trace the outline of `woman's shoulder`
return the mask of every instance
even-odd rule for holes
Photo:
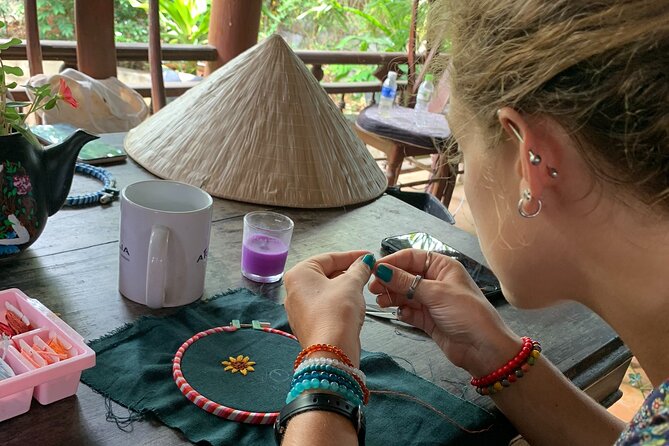
[[[616,446],[647,445],[660,446],[669,446],[669,378],[650,393],[633,419],[623,432],[616,443]]]

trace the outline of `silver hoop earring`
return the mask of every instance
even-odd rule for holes
[[[541,163],[541,159],[540,155],[534,154],[532,150],[529,150],[529,160],[532,165],[536,166],[540,164]]]
[[[524,202],[530,202],[532,198],[532,195],[529,189],[523,189],[522,196],[518,203],[518,211],[522,218],[533,218],[537,216],[541,212],[542,208],[542,203],[541,199],[537,199],[537,203],[538,207],[536,211],[532,213],[527,213],[523,208]]]

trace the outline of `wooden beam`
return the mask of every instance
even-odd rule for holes
[[[30,74],[32,76],[43,73],[42,54],[39,35],[36,0],[24,0],[25,20],[27,40],[26,50]]]
[[[407,53],[395,52],[328,51],[315,50],[296,50],[295,52],[305,64],[317,64],[321,65],[336,64],[353,64],[368,65],[401,64],[407,63],[408,58]],[[210,45],[172,44],[161,44],[162,61],[217,61],[217,49]],[[44,60],[61,60],[69,62],[76,62],[76,41],[66,41],[41,40],[41,47]],[[148,61],[148,43],[139,43],[117,42],[116,47],[117,59],[125,61]],[[25,41],[2,52],[3,60],[26,60],[26,45]],[[417,55],[416,63],[423,63],[423,55]]]
[[[75,33],[77,41],[77,58],[79,71],[83,72],[97,79],[103,79],[117,75],[117,61],[115,49],[114,28],[114,0],[75,0]]]
[[[349,83],[340,82],[336,83],[321,83],[321,85],[328,94],[376,93],[380,91],[381,86],[381,82],[363,82]],[[169,82],[165,83],[165,91],[167,97],[176,97],[183,94],[198,84],[198,81],[190,81],[188,82]],[[151,84],[145,83],[143,84],[130,84],[128,86],[136,91],[143,97],[151,97]],[[29,99],[23,87],[11,90],[11,93],[15,100],[24,101]],[[398,81],[398,89],[406,89],[406,81]]]
[[[213,46],[207,45],[173,44],[161,44],[162,60],[177,61],[200,61],[217,60],[217,50]],[[43,60],[58,60],[76,64],[76,41],[69,41],[41,40],[41,48]],[[148,61],[148,43],[140,43],[118,42],[115,49],[117,60],[130,61]],[[23,42],[2,52],[3,60],[27,60],[27,43]]]
[[[211,73],[244,51],[257,43],[261,12],[262,0],[212,0],[211,6],[208,42],[218,49],[218,59],[207,64],[206,74]]]

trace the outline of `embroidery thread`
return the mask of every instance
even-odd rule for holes
[[[247,356],[239,355],[236,358],[231,356],[229,357],[229,361],[227,360],[221,362],[222,365],[226,366],[224,371],[229,371],[233,374],[239,372],[241,375],[246,376],[248,372],[254,372],[255,370],[253,366],[257,363],[249,360],[251,359]]]

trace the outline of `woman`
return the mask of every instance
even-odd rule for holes
[[[463,155],[466,172],[464,185],[484,256],[500,280],[509,303],[521,308],[545,307],[567,298],[588,306],[612,326],[637,357],[656,390],[630,427],[624,425],[568,382],[548,360],[539,357],[528,376],[491,396],[494,402],[531,444],[640,444],[669,444],[669,317],[669,45],[669,3],[665,0],[606,0],[590,2],[563,0],[537,0],[530,2],[506,0],[437,1],[434,7],[443,20],[433,26],[449,25],[452,47],[450,124]],[[484,298],[459,264],[445,257],[414,250],[399,252],[379,260],[373,268],[375,277],[369,287],[381,306],[399,306],[398,318],[426,331],[451,361],[477,378],[493,372],[519,353],[522,333],[512,333]],[[320,255],[301,263],[286,275],[286,307],[292,327],[304,347],[319,343],[338,344],[350,358],[360,359],[359,329],[364,319],[362,289],[372,271],[359,258],[362,252]],[[332,412],[310,411],[291,419],[283,444],[357,444],[351,421]],[[416,274],[422,274],[427,262],[429,266],[410,301],[406,296]]]

